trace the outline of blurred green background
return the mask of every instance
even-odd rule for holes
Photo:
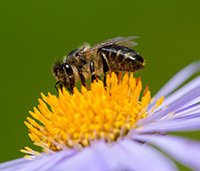
[[[1,136],[0,143],[0,162],[20,157],[24,155],[18,151],[27,145],[33,147],[32,143],[27,136],[28,132],[23,122],[29,114],[28,111],[38,104],[37,100],[40,96],[40,92],[57,94],[54,88],[55,80],[51,73],[52,64],[58,59],[62,60],[63,56],[75,49],[84,42],[92,43],[92,45],[110,38],[121,36],[140,36],[141,38],[136,40],[138,46],[134,47],[146,60],[147,66],[135,75],[142,76],[143,84],[148,84],[153,95],[178,71],[185,66],[199,58],[200,22],[200,10],[199,12],[200,1],[193,1],[171,0],[164,1],[156,0],[141,0],[107,1],[103,0],[99,1],[86,0],[82,1],[71,1],[61,0],[57,2],[53,0],[43,1],[36,0],[32,1],[28,0],[0,0],[0,64],[1,82],[0,87],[1,93],[0,103],[1,107],[0,122],[1,120],[0,129]],[[197,134],[190,134],[198,140]]]

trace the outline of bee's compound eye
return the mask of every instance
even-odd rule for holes
[[[64,66],[63,67],[65,71],[69,76],[73,75],[73,70],[71,66],[69,65],[71,64],[66,63],[62,65]]]

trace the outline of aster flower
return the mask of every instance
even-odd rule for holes
[[[75,87],[73,96],[64,89],[59,91],[59,98],[49,93],[47,97],[41,93],[42,99],[39,99],[38,109],[34,107],[34,112],[30,111],[32,117],[27,117],[26,124],[29,130],[29,137],[33,140],[35,145],[42,147],[43,153],[36,152],[28,147],[21,151],[29,154],[22,158],[0,164],[0,170],[88,170],[141,170],[170,171],[177,170],[176,165],[168,156],[194,170],[200,170],[200,143],[195,141],[167,134],[168,132],[179,131],[191,131],[200,129],[200,75],[177,90],[176,89],[191,76],[199,70],[200,66],[199,61],[186,67],[177,74],[152,98],[147,85],[140,99],[142,87],[141,80],[130,75],[126,74],[122,79],[113,73],[107,76],[107,86],[106,91],[101,81],[95,82],[91,84],[91,91],[81,86],[81,93]]]

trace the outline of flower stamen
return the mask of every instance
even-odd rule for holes
[[[74,88],[74,92],[71,96],[65,89],[59,90],[59,97],[50,94],[49,92],[47,97],[42,93],[42,99],[38,99],[39,103],[38,108],[34,108],[34,112],[30,111],[29,112],[34,119],[27,117],[26,126],[30,129],[29,137],[34,141],[36,145],[41,146],[45,152],[53,151],[57,151],[69,148],[81,149],[92,144],[93,141],[103,140],[111,145],[114,141],[118,141],[124,138],[129,132],[137,127],[135,123],[140,120],[148,116],[147,107],[151,100],[151,94],[147,85],[140,100],[140,95],[142,88],[141,78],[134,78],[132,73],[129,77],[127,72],[122,79],[121,73],[117,76],[115,73],[107,74],[106,86],[107,84],[106,90],[103,83],[103,82],[99,80],[91,84],[91,91],[84,87],[81,87],[81,92],[79,92],[77,88]],[[152,112],[162,104],[163,98],[157,100],[156,104],[152,110]],[[35,155],[35,152],[27,149],[21,151],[24,152]]]

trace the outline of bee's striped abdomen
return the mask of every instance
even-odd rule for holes
[[[98,52],[101,52],[105,54],[107,58],[108,63],[111,71],[123,71],[134,72],[144,67],[145,63],[143,58],[135,51],[127,47],[115,44],[113,45],[105,46],[101,48],[98,49]]]

